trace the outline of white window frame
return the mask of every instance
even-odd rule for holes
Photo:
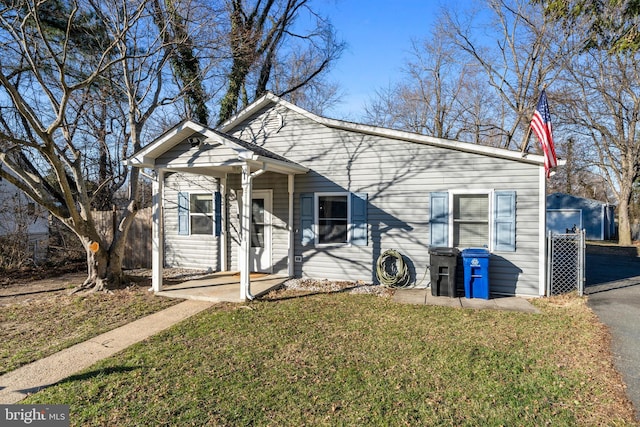
[[[314,224],[313,224],[315,239],[315,246],[322,247],[338,247],[351,246],[351,193],[347,192],[318,192],[314,194]],[[347,231],[346,242],[334,243],[320,243],[319,222],[319,212],[320,206],[319,199],[322,197],[329,197],[331,196],[341,196],[346,197],[347,203],[347,225],[346,223]]]
[[[449,190],[449,221],[448,240],[453,247],[454,241],[454,229],[455,225],[454,216],[454,200],[455,196],[464,195],[487,195],[488,207],[488,225],[487,248],[491,253],[493,250],[493,239],[494,201],[494,189],[475,189],[471,190],[461,189]],[[467,247],[462,247],[463,249]]]
[[[189,219],[188,223],[189,229],[189,235],[198,236],[214,236],[216,228],[215,221],[215,194],[212,192],[189,192]],[[211,197],[212,211],[209,213],[201,213],[193,212],[192,205],[192,197],[201,195],[210,195]],[[192,217],[195,216],[206,216],[210,217],[212,226],[212,233],[192,233]]]

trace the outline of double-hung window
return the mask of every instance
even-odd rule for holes
[[[445,192],[435,192],[430,194],[430,245],[446,247],[451,246],[459,248],[480,247],[485,247],[493,251],[516,251],[516,191],[495,191],[491,190],[479,191],[454,190]]]
[[[321,193],[317,195],[318,239],[318,244],[333,244],[348,243],[349,205],[348,194],[323,194]]]
[[[336,192],[334,193],[301,193],[300,198],[301,242],[303,246],[314,245],[337,246],[344,245],[367,246],[368,242],[368,235],[367,216],[368,208],[367,193]]]
[[[489,193],[483,194],[453,194],[453,228],[453,247],[489,247]]]
[[[191,234],[209,235],[213,234],[214,213],[213,206],[213,193],[202,193],[200,194],[190,194],[190,224]]]
[[[192,193],[182,192],[178,192],[178,235],[214,235],[219,236],[221,233],[221,193],[217,192],[196,192]]]

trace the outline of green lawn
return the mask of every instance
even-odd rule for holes
[[[247,306],[219,305],[24,401],[30,403],[71,404],[71,425],[226,425],[510,425],[633,425],[632,409],[622,394],[619,378],[612,367],[606,333],[580,298],[566,301],[538,300],[541,315],[486,310],[478,311],[426,306],[401,305],[381,297],[340,293],[255,302]]]

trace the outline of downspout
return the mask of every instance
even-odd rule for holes
[[[262,168],[251,173],[249,165],[245,162],[242,166],[242,184],[243,194],[242,207],[241,230],[242,239],[241,244],[241,250],[242,260],[240,268],[240,299],[244,301],[249,300],[253,300],[254,298],[250,291],[250,240],[252,185],[254,178],[266,172],[266,166],[263,162]]]

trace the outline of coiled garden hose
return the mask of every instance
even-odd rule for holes
[[[376,269],[377,277],[381,285],[393,288],[402,288],[410,286],[410,275],[406,264],[401,254],[397,251],[393,249],[389,249],[382,253],[378,258],[376,265]]]

